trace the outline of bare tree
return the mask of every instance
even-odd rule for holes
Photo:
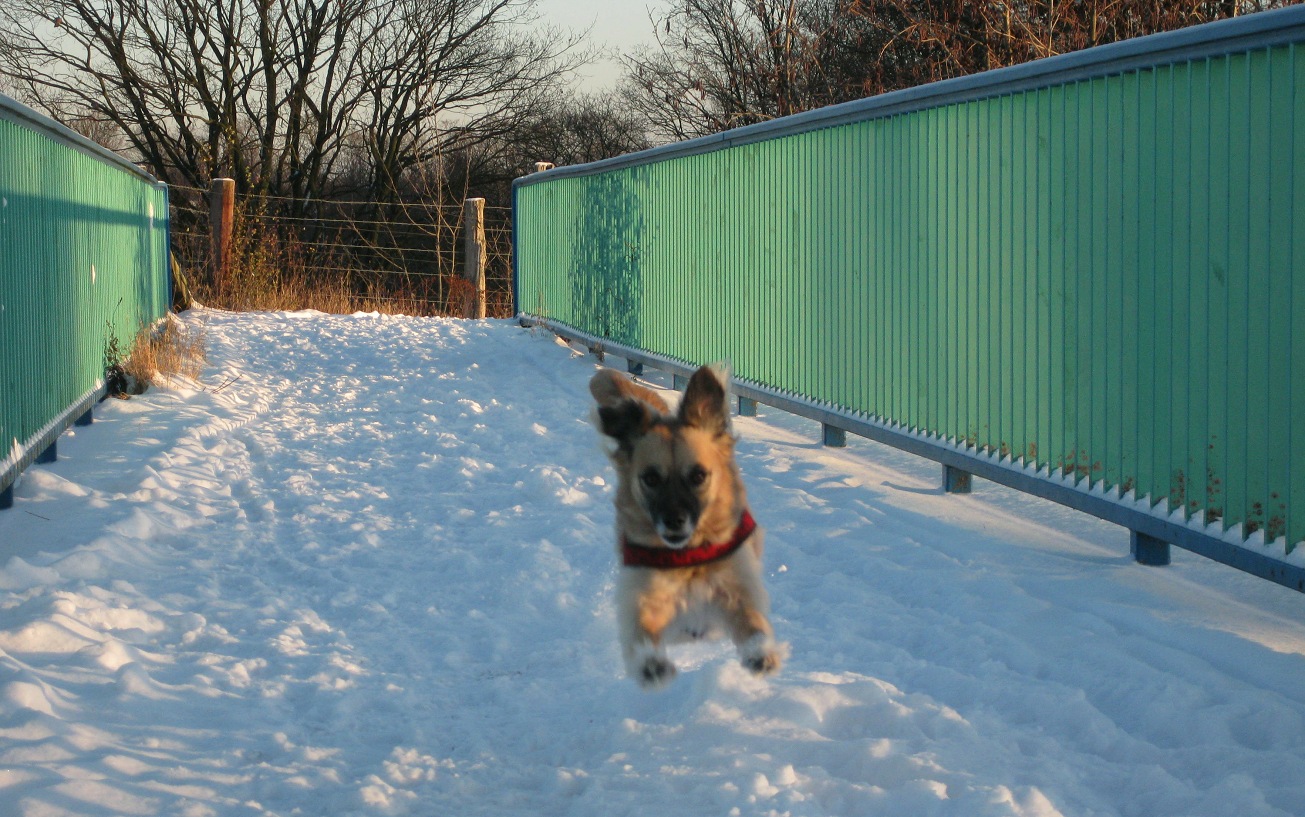
[[[860,0],[678,0],[667,15],[654,21],[658,44],[628,57],[624,96],[628,105],[648,120],[651,130],[662,138],[682,139],[762,121],[864,95],[865,78],[878,70],[872,58],[889,38],[873,20],[859,13]]]
[[[1284,5],[1276,0],[1237,0],[1156,2],[1152,0],[1033,0],[1026,2],[973,3],[962,0],[676,0],[668,14],[653,21],[658,45],[629,57],[623,91],[628,105],[648,121],[650,129],[661,139],[684,139],[848,100],[1159,32]]]
[[[575,38],[534,28],[533,0],[128,0],[65,0],[56,17],[42,0],[7,0],[0,8],[0,76],[57,119],[100,123],[121,133],[128,147],[161,178],[175,185],[204,186],[215,175],[233,176],[242,191],[280,195],[294,202],[321,196],[336,179],[348,177],[375,197],[394,193],[404,172],[474,136],[504,132],[556,81],[582,60]]]
[[[514,168],[523,173],[536,160],[550,161],[560,166],[591,162],[645,149],[653,145],[643,120],[625,106],[620,98],[610,94],[581,94],[573,96],[553,96],[535,118],[515,134],[507,146]]]
[[[1017,3],[969,3],[958,0],[881,0],[874,4],[864,4],[857,10],[893,37],[883,53],[910,68],[902,73],[912,84],[976,73],[1141,36],[1255,12],[1287,4],[1273,0],[1239,0],[1155,2],[1151,0],[1034,0]]]

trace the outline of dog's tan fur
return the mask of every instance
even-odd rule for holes
[[[747,506],[746,492],[736,464],[724,383],[711,369],[703,367],[691,379],[678,413],[673,414],[659,395],[612,370],[600,370],[589,383],[597,405],[597,427],[616,444],[609,454],[619,478],[615,497],[618,552],[622,541],[657,547],[689,547],[730,540]],[[723,560],[699,566],[667,569],[622,566],[618,584],[619,635],[628,672],[646,688],[660,687],[673,679],[676,671],[666,652],[667,643],[709,636],[722,628],[737,645],[743,665],[759,675],[778,671],[782,662],[782,647],[774,642],[761,570],[763,532],[759,527],[740,548]],[[694,518],[675,525],[682,510]]]

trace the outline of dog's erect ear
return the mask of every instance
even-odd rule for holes
[[[652,423],[652,415],[649,409],[638,400],[630,399],[623,399],[613,405],[599,405],[597,412],[600,431],[618,442],[622,447],[628,448],[633,439],[646,432]]]
[[[726,434],[729,430],[729,419],[726,387],[719,376],[712,368],[704,366],[698,369],[691,378],[680,406],[679,418],[686,426],[698,428],[716,435]]]

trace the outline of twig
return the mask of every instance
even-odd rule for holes
[[[243,373],[237,373],[222,384],[211,390],[211,394],[217,394],[231,385],[235,382],[243,377]]]

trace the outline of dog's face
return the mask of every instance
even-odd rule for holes
[[[647,515],[659,537],[670,547],[684,547],[691,540],[705,509],[712,506],[722,485],[728,488],[731,482],[731,465],[718,440],[699,429],[672,422],[657,422],[632,442],[628,471],[633,496]]]
[[[729,431],[725,388],[715,374],[704,366],[691,379],[678,413],[670,417],[613,379],[629,380],[613,372],[599,372],[590,388],[600,403],[598,411],[600,430],[618,444],[612,456],[620,482],[616,503],[626,511],[637,510],[646,524],[668,547],[681,548],[717,537],[734,526],[735,512],[742,502],[742,491],[733,457],[734,441]]]

